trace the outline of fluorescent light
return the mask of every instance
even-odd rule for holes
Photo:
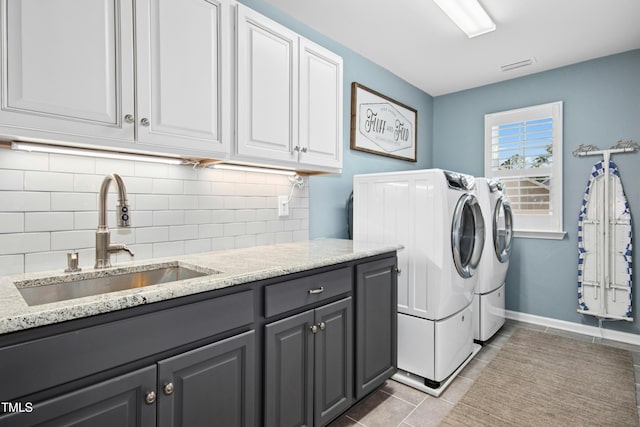
[[[207,167],[215,169],[230,170],[250,172],[277,174],[292,176],[296,175],[297,171],[291,170],[273,169],[269,168],[257,167],[240,165],[228,164],[214,164],[212,165],[207,165]]]
[[[482,7],[477,0],[433,0],[449,17],[457,26],[471,38],[493,31],[497,28],[494,23]]]
[[[138,154],[124,153],[102,150],[87,149],[34,143],[22,142],[12,142],[11,147],[14,150],[18,150],[32,152],[39,152],[70,155],[126,160],[178,165],[187,163],[183,159],[177,158]]]

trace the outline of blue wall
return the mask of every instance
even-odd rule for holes
[[[306,38],[315,42],[342,56],[344,67],[343,73],[344,83],[343,91],[344,95],[343,116],[344,131],[343,140],[343,174],[314,176],[309,179],[310,213],[310,238],[331,237],[346,238],[345,203],[352,189],[352,178],[354,174],[363,173],[428,168],[432,167],[433,98],[388,71],[285,14],[261,0],[241,0],[241,3],[290,28]],[[360,83],[417,110],[418,118],[418,126],[417,163],[409,162],[352,150],[350,148],[350,123],[351,85],[352,81]]]
[[[576,280],[577,274],[577,216],[592,165],[597,161],[597,157],[574,158],[571,153],[580,144],[593,144],[602,149],[611,147],[617,140],[633,140],[640,143],[640,49],[496,84],[434,98],[434,129],[433,166],[479,175],[483,175],[483,140],[484,114],[555,101],[564,101],[564,148],[563,152],[564,228],[569,235],[562,241],[516,238],[507,281],[507,309],[537,315],[578,323],[598,325],[593,317],[577,314]],[[632,214],[636,217],[633,230],[636,240],[640,237],[640,153],[613,155],[612,160],[618,165]],[[640,321],[630,322],[608,322],[605,327],[627,332],[640,333]],[[634,318],[640,317],[640,283],[635,275]],[[632,259],[637,270],[639,266],[637,248]]]

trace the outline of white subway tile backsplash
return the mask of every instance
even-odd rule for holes
[[[243,235],[241,236],[237,236],[235,239],[235,247],[238,248],[243,248],[256,246],[256,236],[254,235]]]
[[[213,251],[218,250],[226,250],[235,248],[235,238],[233,237],[221,237],[217,238],[213,238],[212,241],[212,249]]]
[[[0,190],[11,190],[20,191],[24,189],[24,171],[18,170],[8,170],[0,169]]]
[[[198,239],[194,240],[188,240],[184,241],[185,247],[184,246],[185,254],[189,254],[203,252],[207,252],[212,250],[211,243],[211,239]]]
[[[184,194],[191,195],[207,195],[212,193],[212,183],[207,181],[184,181]]]
[[[0,233],[19,233],[24,231],[24,213],[4,213],[0,212]]]
[[[169,206],[169,196],[165,195],[160,195],[140,194],[136,196],[136,209],[141,210],[168,210]]]
[[[24,273],[24,257],[23,253],[18,255],[12,255],[0,256],[0,275],[11,274],[15,274]]]
[[[198,195],[198,209],[222,209],[224,206],[224,198],[220,196],[212,196]]]
[[[0,210],[3,212],[16,212],[39,211],[49,211],[51,208],[51,193],[45,192],[31,192],[9,191],[0,191]]]
[[[185,224],[206,224],[212,222],[212,210],[185,210]]]
[[[169,239],[168,227],[146,227],[142,228],[136,228],[136,244],[147,243],[153,243],[157,242],[168,241]]]
[[[160,257],[179,256],[185,254],[185,245],[183,241],[178,241],[174,242],[169,242],[153,243],[153,257]]]
[[[184,215],[184,211],[153,211],[153,226],[174,225],[180,225],[185,223]]]
[[[169,209],[185,209],[183,210],[198,209],[199,207],[199,201],[197,196],[193,195],[173,195],[169,197]]]
[[[107,222],[111,232],[111,241],[126,244],[136,252],[135,260],[144,260],[156,257],[277,243],[308,238],[308,189],[296,189],[290,205],[291,215],[283,219],[277,216],[277,195],[289,195],[290,185],[287,177],[257,173],[215,170],[184,166],[158,165],[139,162],[34,153],[23,153],[0,150],[0,275],[26,271],[61,270],[65,267],[67,251],[77,249],[81,256],[80,266],[92,268],[95,261],[95,232],[98,221],[98,193],[105,174],[120,173],[126,185],[131,213],[131,228],[118,228],[115,221],[116,189],[111,184],[107,198]],[[118,253],[111,256],[113,264],[132,261],[127,253]]]
[[[224,228],[223,224],[200,224],[198,227],[198,236],[201,238],[215,238],[224,236]]]
[[[237,236],[244,235],[246,232],[246,224],[244,223],[226,223],[228,224],[224,224],[224,236]]]
[[[95,232],[87,230],[81,230],[77,231],[69,231],[51,232],[51,250],[55,251],[58,250],[69,250],[81,248],[86,248],[95,245]]]
[[[25,254],[25,272],[29,273],[33,272],[55,270],[62,272],[67,265],[66,258],[66,252],[62,251],[57,251],[55,252],[45,252],[29,253]]]
[[[163,178],[169,178],[169,169],[170,165],[145,162],[134,162],[134,175],[140,177]]]
[[[27,253],[43,251],[50,251],[50,233],[11,233],[9,234],[0,234],[0,255]]]
[[[73,175],[69,173],[50,172],[32,171],[26,171],[24,178],[24,189],[27,191],[74,191]]]
[[[181,225],[177,226],[169,226],[169,241],[183,240],[187,240],[196,239],[199,237],[197,225]]]
[[[96,159],[92,157],[87,157],[58,154],[50,154],[49,163],[49,171],[62,172],[71,172],[81,174],[96,174]]]
[[[135,172],[134,161],[122,160],[111,159],[95,158],[96,175],[97,174],[103,177],[109,174],[116,173],[122,176],[134,176]]]
[[[248,235],[265,233],[266,231],[266,222],[262,221],[257,221],[255,222],[247,222],[246,225],[246,234]]]
[[[49,154],[45,153],[36,153],[8,150],[0,150],[0,169],[34,170],[38,170],[45,171],[49,170]]]
[[[24,231],[28,232],[43,231],[49,231],[74,230],[74,216],[73,212],[28,212],[24,214]]]
[[[153,188],[152,192],[155,194],[174,194],[176,195],[184,193],[184,188],[183,181],[179,180],[171,179],[159,179],[155,178],[157,179],[153,179]]]
[[[236,211],[232,210],[212,210],[212,223],[227,223],[235,221]]]
[[[51,193],[51,210],[56,211],[85,211],[96,210],[98,206],[97,202],[98,200],[98,195],[91,193],[55,193]]]

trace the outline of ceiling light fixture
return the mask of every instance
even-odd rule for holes
[[[502,66],[500,67],[503,72],[512,70],[532,65],[534,60],[530,59],[526,59],[528,60],[524,60]]]
[[[274,174],[293,176],[297,174],[297,172],[293,170],[274,169],[268,168],[239,165],[229,164],[223,164],[219,163],[217,164],[207,165],[206,167],[214,169],[229,170],[251,172],[265,173]]]
[[[477,0],[433,0],[449,17],[469,38],[471,38],[482,35],[495,30],[496,26],[489,16]]]
[[[58,154],[115,159],[122,160],[127,160],[179,165],[184,164],[194,164],[192,162],[179,158],[150,155],[137,154],[116,152],[112,151],[88,149],[35,143],[23,142],[11,142],[11,149],[30,152],[40,152]]]

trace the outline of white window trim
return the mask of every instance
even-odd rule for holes
[[[553,218],[549,223],[544,225],[524,224],[518,229],[518,218],[514,215],[514,237],[562,240],[567,233],[563,229],[563,196],[562,167],[563,161],[562,157],[563,133],[563,101],[555,102],[528,107],[489,114],[485,115],[485,162],[484,166],[485,176],[490,177],[500,178],[499,174],[494,174],[492,170],[492,128],[497,125],[535,120],[540,118],[553,117],[553,160],[551,169],[552,183],[553,188],[550,194],[550,201],[554,211]]]

